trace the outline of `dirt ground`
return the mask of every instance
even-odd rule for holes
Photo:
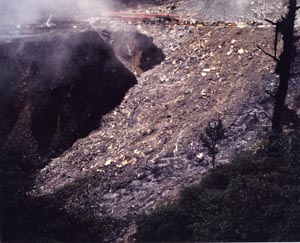
[[[267,93],[274,92],[279,78],[274,74],[275,62],[263,53],[257,46],[272,54],[273,48],[274,29],[269,26],[258,27],[247,25],[243,28],[218,26],[196,27],[170,24],[156,25],[141,24],[133,25],[120,24],[119,28],[133,28],[146,35],[153,38],[154,43],[163,51],[165,58],[162,62],[146,72],[135,72],[139,83],[130,89],[119,107],[103,117],[100,128],[94,131],[88,136],[79,140],[70,148],[40,171],[31,195],[38,197],[42,195],[54,194],[58,191],[64,195],[64,188],[72,186],[72,193],[65,193],[66,203],[63,207],[70,211],[77,208],[90,208],[94,215],[102,216],[104,210],[108,215],[124,218],[130,231],[133,227],[136,216],[152,209],[165,200],[174,198],[182,186],[198,182],[209,166],[199,162],[199,158],[203,155],[206,162],[210,159],[199,141],[199,136],[210,119],[222,119],[227,130],[227,137],[223,142],[217,159],[218,163],[227,163],[236,152],[256,148],[259,133],[271,124],[268,117],[272,114],[273,99]],[[202,8],[194,4],[208,4],[206,1],[177,1],[175,10],[183,15],[188,11],[191,18],[201,15]],[[151,7],[151,11],[162,11],[170,8],[171,2],[166,5]],[[267,11],[260,11],[260,16],[254,18],[260,19],[270,10],[269,1],[263,5]],[[220,1],[213,1],[207,8],[216,9]],[[244,18],[252,19],[252,13],[240,11]],[[295,88],[298,79],[294,78],[292,82]],[[234,5],[228,5],[223,8],[233,9]],[[187,7],[201,10],[192,12]],[[259,1],[252,1],[256,4],[251,9],[258,6]],[[122,60],[128,68],[133,67]],[[290,98],[295,97],[296,88]],[[279,11],[276,3],[273,7]]]
[[[71,185],[75,185],[75,189],[71,195],[66,195],[68,204],[63,206],[71,209],[81,207],[85,203],[92,207],[95,213],[105,210],[109,214],[132,222],[139,213],[153,208],[160,202],[177,194],[181,186],[199,181],[208,167],[199,163],[197,156],[205,151],[199,142],[199,134],[211,118],[222,118],[228,131],[228,137],[222,145],[222,152],[218,158],[219,163],[226,163],[234,153],[255,145],[256,132],[269,124],[266,114],[270,112],[270,97],[264,93],[266,89],[272,89],[278,80],[273,73],[274,63],[256,47],[259,45],[268,51],[272,51],[273,28],[243,28],[209,27],[200,29],[178,26],[140,26],[141,32],[154,37],[154,41],[163,51],[166,57],[162,63],[138,77],[138,84],[129,90],[121,105],[103,118],[102,126],[87,137],[79,140],[61,156],[54,159],[41,171],[32,194],[37,196],[52,193]],[[77,183],[84,178],[87,183]],[[210,159],[205,154],[205,161]]]

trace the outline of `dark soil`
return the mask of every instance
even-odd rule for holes
[[[80,137],[84,137],[93,130],[99,127],[101,116],[109,112],[119,105],[126,93],[136,82],[135,78],[115,56],[113,49],[94,31],[78,32],[72,30],[65,33],[61,32],[44,34],[40,36],[15,40],[0,46],[1,84],[1,109],[0,124],[1,145],[6,149],[13,147],[23,147],[24,151],[40,153],[54,155],[62,152]]]

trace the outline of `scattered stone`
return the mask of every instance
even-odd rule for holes
[[[231,49],[225,54],[228,56],[230,56],[233,52],[233,50]]]
[[[240,55],[245,53],[245,50],[242,48],[241,47],[238,51],[238,55],[239,53]]]
[[[199,164],[198,160],[205,157],[198,140],[198,136],[209,118],[221,116],[229,131],[228,138],[221,146],[220,159],[224,162],[228,162],[231,155],[238,150],[250,147],[256,140],[253,130],[268,124],[268,120],[261,113],[266,107],[262,104],[269,104],[263,91],[267,87],[273,90],[270,84],[279,78],[270,73],[274,66],[267,56],[257,51],[256,44],[260,42],[268,46],[273,35],[273,30],[256,28],[246,29],[219,27],[195,28],[193,33],[187,33],[188,30],[182,29],[183,37],[179,39],[177,27],[145,26],[141,24],[141,31],[146,30],[148,35],[154,37],[154,43],[162,48],[167,60],[138,77],[138,82],[126,95],[126,99],[111,113],[103,117],[101,127],[87,137],[76,142],[71,149],[65,152],[63,156],[55,159],[46,167],[50,170],[41,172],[37,181],[36,190],[40,196],[57,190],[65,183],[72,184],[76,178],[88,176],[92,165],[99,164],[96,168],[109,159],[113,159],[110,165],[104,167],[106,172],[99,173],[99,179],[90,179],[92,183],[91,193],[87,194],[85,184],[75,191],[72,197],[84,194],[89,200],[89,204],[97,206],[109,206],[109,212],[133,222],[138,214],[163,202],[171,195],[175,195],[180,186],[199,181],[207,166],[204,161]],[[93,153],[99,149],[99,144],[105,144],[107,150],[103,153]],[[234,56],[238,50],[246,47],[249,53]],[[256,121],[248,114],[257,106]],[[82,202],[72,201],[69,207],[76,208]],[[87,169],[83,175],[79,168],[82,162]],[[118,196],[104,196],[108,193],[117,193]],[[256,58],[248,60],[250,55]],[[57,177],[63,173],[65,177]],[[225,54],[231,49],[230,55]],[[82,153],[84,147],[87,153]],[[92,195],[96,190],[97,196]],[[237,40],[233,44],[230,40]],[[245,62],[249,65],[240,65]],[[173,52],[174,47],[179,48]],[[245,130],[242,124],[246,124]]]

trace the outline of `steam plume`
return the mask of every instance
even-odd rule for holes
[[[44,0],[0,0],[0,27],[7,26],[32,23],[42,19],[47,19],[52,13],[56,17],[60,17],[77,19],[85,17],[96,16],[103,11],[107,11],[110,4],[109,0]]]

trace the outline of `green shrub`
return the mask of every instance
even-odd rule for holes
[[[219,143],[225,138],[225,129],[223,126],[222,120],[218,119],[220,120],[210,120],[204,130],[204,133],[200,134],[200,140],[203,146],[207,149],[208,153],[208,154],[211,158],[211,163],[213,168],[215,168],[216,164],[216,157],[219,152],[220,152],[218,148]]]
[[[157,241],[161,240],[170,241],[180,240],[201,241],[300,241],[300,183],[299,174],[300,162],[298,152],[300,137],[298,132],[290,132],[290,133],[265,145],[255,153],[246,152],[236,157],[231,164],[222,165],[210,170],[200,183],[183,189],[178,200],[170,203],[158,209],[149,215],[144,215],[138,221],[138,228],[137,239],[143,241]]]

